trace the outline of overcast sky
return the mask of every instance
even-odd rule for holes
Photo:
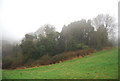
[[[55,26],[57,31],[61,31],[63,25],[66,25],[70,23],[71,22],[76,21],[82,19],[91,19],[95,17],[99,14],[103,13],[104,14],[109,14],[117,19],[118,17],[118,1],[120,0],[0,0],[0,30],[2,30],[2,33],[3,37],[13,38],[15,39],[19,39],[23,38],[25,34],[30,32],[34,32],[40,27],[45,24],[51,24]]]

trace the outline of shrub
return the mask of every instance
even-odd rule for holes
[[[13,62],[11,58],[7,57],[3,59],[2,64],[2,68],[5,69],[10,69],[11,67],[12,62]]]
[[[47,54],[45,55],[44,55],[37,61],[38,65],[47,65],[51,63],[52,58]]]
[[[90,54],[91,53],[92,53],[96,50],[92,49],[87,49],[85,50],[81,50],[75,51],[71,51],[63,53],[60,54],[53,57],[51,62],[54,63],[52,64],[58,63],[62,61],[69,60],[73,58],[79,57],[83,57]]]

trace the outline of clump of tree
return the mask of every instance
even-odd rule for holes
[[[102,14],[100,15],[99,15],[95,18],[93,20],[89,20],[81,19],[83,20],[73,22],[67,25],[68,26],[64,25],[61,32],[58,32],[56,31],[54,26],[48,24],[41,27],[35,32],[26,34],[20,44],[12,46],[8,44],[8,46],[7,44],[8,49],[7,51],[5,47],[3,47],[3,68],[14,68],[22,66],[27,66],[44,65],[53,64],[59,62],[59,61],[68,60],[68,59],[83,55],[84,56],[94,51],[90,51],[89,49],[97,49],[95,50],[101,49],[108,46],[113,46],[113,44],[111,41],[115,34],[115,24],[112,17],[108,15],[104,15]],[[69,52],[71,51],[75,51],[77,52]],[[79,50],[81,51],[78,52],[78,49]],[[9,55],[6,54],[10,53],[9,54]]]

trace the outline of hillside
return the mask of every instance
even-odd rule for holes
[[[117,79],[118,73],[118,50],[116,48],[112,48],[114,49],[99,51],[101,52],[97,52],[88,56],[81,58],[79,58],[64,62],[52,65],[44,66],[35,68],[31,68],[18,70],[3,70],[3,79]]]

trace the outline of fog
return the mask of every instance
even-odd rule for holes
[[[17,40],[17,41],[22,39],[26,33],[33,32],[35,32],[37,29],[45,24],[51,24],[55,26],[56,30],[60,32],[63,26],[68,24],[71,22],[76,21],[82,19],[91,19],[95,17],[99,14],[103,13],[104,14],[109,14],[115,18],[117,22],[118,14],[118,2],[119,0],[81,0],[43,0],[0,0],[0,28],[1,26],[0,30],[2,31],[2,38],[5,39],[13,40]]]

